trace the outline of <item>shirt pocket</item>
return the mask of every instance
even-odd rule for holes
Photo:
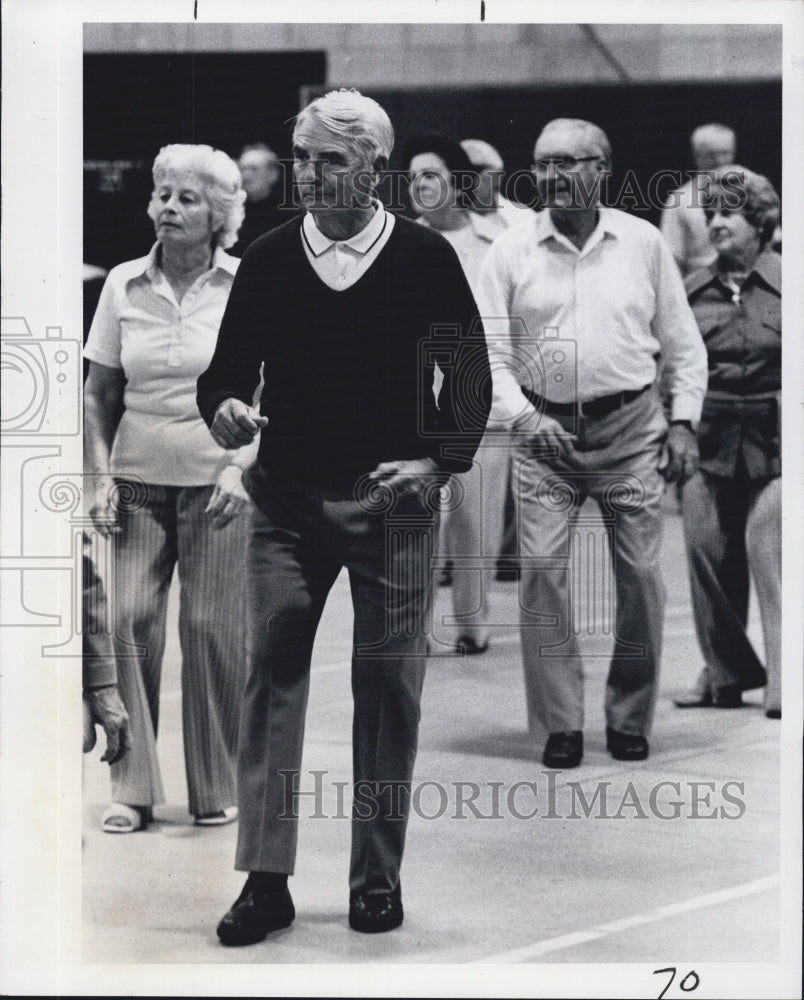
[[[781,301],[773,301],[763,302],[758,311],[758,317],[762,327],[773,332],[781,338]]]

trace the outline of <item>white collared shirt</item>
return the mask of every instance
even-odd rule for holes
[[[378,202],[371,220],[359,233],[345,241],[335,241],[324,235],[317,226],[313,216],[308,212],[304,217],[301,229],[302,243],[308,260],[321,280],[330,288],[336,291],[342,291],[352,286],[366,273],[386,244],[394,228],[395,218]]]
[[[102,290],[83,356],[94,362],[123,371],[126,378],[123,415],[116,431],[111,458],[111,472],[116,475],[137,475],[149,483],[176,486],[200,486],[214,483],[219,462],[228,454],[215,443],[196,406],[197,379],[208,367],[216,345],[219,327],[239,262],[219,248],[214,253],[211,269],[200,275],[179,302],[157,263],[156,244],[149,255],[112,268]]]
[[[639,389],[655,381],[659,354],[669,377],[673,419],[698,421],[707,381],[706,352],[669,247],[652,224],[617,210],[601,207],[597,226],[581,250],[555,228],[549,209],[535,215],[527,223],[504,232],[492,245],[481,268],[479,299],[495,372],[495,412],[513,424],[529,415],[521,385],[554,402],[586,401],[617,392]]]
[[[512,202],[500,195],[498,199],[497,207],[492,212],[471,212],[474,227],[478,235],[491,242],[504,232],[509,229],[527,222],[534,214],[532,209]]]

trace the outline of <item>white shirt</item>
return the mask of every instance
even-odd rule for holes
[[[676,261],[685,277],[699,269],[707,266],[715,260],[717,255],[709,237],[708,226],[704,211],[699,203],[701,199],[701,183],[699,179],[689,181],[671,195],[662,212],[660,223],[660,229],[670,248]]]
[[[533,210],[524,206],[514,203],[498,194],[497,208],[491,212],[472,212],[472,218],[476,233],[491,242],[508,229],[528,221],[534,214]]]
[[[356,235],[345,241],[335,241],[324,235],[317,226],[313,215],[308,212],[304,217],[301,229],[303,247],[308,260],[322,281],[333,290],[342,291],[352,286],[366,273],[388,241],[395,225],[395,218],[378,202],[374,214],[368,224]]]
[[[124,411],[115,436],[111,458],[111,472],[115,475],[137,475],[149,483],[174,486],[199,486],[213,484],[221,459],[233,455],[216,445],[196,406],[196,381],[209,365],[216,345],[218,331],[239,261],[217,248],[210,270],[200,276],[179,302],[157,263],[156,244],[148,256],[113,267],[103,287],[84,352],[87,359],[111,368],[122,369],[127,381],[124,390]]]
[[[657,229],[649,223],[614,209],[600,208],[598,225],[580,251],[553,224],[549,209],[534,215],[530,221],[501,235],[490,247],[481,270],[479,296],[494,372],[494,413],[512,426],[532,416],[533,408],[523,397],[522,386],[554,402],[586,401],[621,391],[639,389],[655,381],[660,352],[669,380],[673,418],[698,422],[707,381],[707,355],[670,250]]]
[[[481,217],[474,213],[467,213],[467,224],[459,229],[446,230],[436,229],[423,217],[419,217],[416,221],[444,237],[454,248],[459,258],[465,275],[475,298],[477,301],[481,266],[497,232],[492,232],[491,228],[480,221]]]

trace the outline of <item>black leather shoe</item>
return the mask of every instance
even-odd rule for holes
[[[770,719],[781,719],[782,716],[781,707],[772,707],[765,710],[765,716]]]
[[[568,731],[550,734],[545,746],[542,759],[544,766],[552,768],[563,768],[567,769],[579,766],[583,756],[583,733],[579,731]]]
[[[401,925],[404,916],[401,898],[401,888],[399,884],[394,891],[381,893],[355,892],[350,893],[349,924],[352,929],[364,933],[379,933],[392,930]]]
[[[280,890],[268,890],[252,888],[248,879],[243,890],[238,898],[217,926],[217,934],[222,944],[229,946],[240,946],[256,943],[263,940],[269,932],[289,926],[295,917],[295,909],[287,886]]]
[[[646,759],[649,753],[649,747],[647,739],[642,736],[622,733],[607,727],[607,748],[614,759],[625,761],[640,761]]]
[[[489,647],[489,639],[487,638],[483,643],[479,643],[472,637],[467,635],[463,635],[456,640],[455,651],[467,655],[476,655],[485,653]]]

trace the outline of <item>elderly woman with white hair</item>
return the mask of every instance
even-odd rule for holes
[[[155,225],[156,241],[148,255],[112,268],[103,289],[84,351],[90,363],[85,390],[85,465],[89,511],[97,531],[114,539],[113,623],[120,691],[131,718],[132,750],[111,768],[113,802],[101,821],[104,832],[123,833],[144,829],[164,795],[156,751],[160,679],[165,640],[168,592],[177,563],[181,582],[179,621],[184,748],[190,810],[198,826],[219,825],[236,819],[235,762],[239,707],[244,677],[243,572],[248,500],[240,478],[257,449],[225,450],[214,443],[195,405],[196,381],[213,356],[220,323],[239,262],[224,251],[236,241],[245,198],[237,165],[224,153],[205,145],[171,145],[161,149],[153,165],[154,186],[148,212]]]

